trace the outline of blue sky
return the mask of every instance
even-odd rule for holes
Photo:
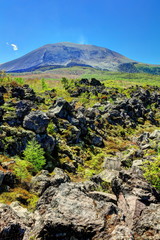
[[[69,42],[89,44],[105,47],[118,52],[132,59],[145,63],[160,64],[160,0],[0,0],[0,63],[12,60],[48,43]]]

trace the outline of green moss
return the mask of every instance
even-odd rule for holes
[[[5,192],[1,193],[0,198],[0,202],[2,203],[9,204],[15,201],[18,201],[23,207],[27,207],[30,211],[34,210],[36,206],[36,204],[39,198],[34,194],[29,193],[28,191],[19,187],[13,189],[9,192]]]
[[[12,168],[13,168],[13,172],[16,176],[21,182],[28,182],[30,181],[32,176],[31,174],[34,168],[32,164],[30,162],[23,160],[22,160],[17,157],[15,160],[15,163]]]
[[[80,176],[86,179],[88,179],[92,177],[93,175],[98,174],[101,170],[101,166],[105,156],[105,153],[103,152],[99,152],[94,149],[95,152],[92,151],[92,153],[88,148],[88,151],[86,153],[86,157],[83,162],[83,164],[78,164],[77,173]]]
[[[156,189],[160,191],[160,155],[159,155],[153,160],[149,160],[144,162],[142,169],[144,172],[144,176]]]

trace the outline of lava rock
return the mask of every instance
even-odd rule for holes
[[[11,90],[11,94],[12,98],[16,98],[23,99],[25,95],[25,92],[23,88],[21,87],[13,87]]]
[[[46,170],[42,170],[40,173],[33,177],[32,178],[30,185],[30,191],[33,193],[38,194],[36,195],[41,196],[46,189],[50,186],[50,176],[48,171]]]
[[[4,100],[3,94],[1,92],[0,95],[0,106],[4,104],[5,101]]]
[[[25,115],[29,114],[29,113],[31,110],[31,108],[33,105],[30,101],[24,100],[17,102],[16,109],[16,114],[18,118],[24,118]]]
[[[145,208],[142,212],[140,216],[134,221],[133,230],[135,239],[139,239],[144,240],[148,239],[153,240],[159,240],[160,232],[160,204],[151,204],[151,205]]]
[[[0,220],[1,218],[0,225],[0,240],[8,239],[17,240],[22,240],[24,235],[24,233],[26,229],[26,227],[23,221],[19,218],[15,212],[11,207],[4,204],[0,204]]]
[[[23,127],[26,129],[31,130],[37,133],[45,133],[49,122],[49,119],[46,114],[40,111],[32,111],[27,115],[26,115],[23,121]]]
[[[58,117],[64,119],[68,119],[68,115],[71,115],[72,107],[67,101],[62,98],[58,98],[53,106],[53,108],[52,106],[47,114],[50,118]]]
[[[104,201],[104,198],[98,201],[88,196],[86,192],[85,187],[82,183],[78,184],[72,183],[63,183],[58,187],[50,187],[44,192],[39,201],[37,205],[37,212],[39,213],[41,220],[38,225],[38,220],[32,229],[32,233],[23,237],[28,240],[31,235],[38,239],[56,239],[54,240],[63,239],[69,240],[72,239],[85,240],[90,239],[98,240],[100,239],[105,240],[110,239],[109,234],[107,237],[108,225],[112,223],[112,227],[115,223],[115,219],[120,221],[120,213],[117,207],[114,203]],[[107,216],[109,220],[107,222]]]
[[[55,147],[56,143],[56,139],[53,137],[49,135],[44,133],[45,134],[38,134],[36,135],[36,139],[39,143],[44,149],[45,151],[51,154],[53,151]]]
[[[94,78],[92,78],[89,83],[91,86],[101,86],[102,84],[100,81]]]

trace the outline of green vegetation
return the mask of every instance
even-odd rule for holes
[[[41,81],[42,86],[42,90],[47,90],[48,87],[44,78],[42,78]]]
[[[13,171],[17,178],[22,182],[29,182],[32,176],[31,175],[32,170],[34,167],[31,163],[25,160],[22,160],[17,157],[16,159],[15,157],[15,163],[13,169]]]
[[[62,166],[67,169],[73,181],[78,181],[89,180],[92,176],[97,174],[102,171],[102,165],[105,157],[124,156],[133,152],[133,157],[124,160],[124,167],[127,168],[131,167],[133,162],[136,158],[134,153],[140,149],[135,139],[145,132],[152,133],[155,129],[159,129],[159,125],[154,125],[149,120],[141,119],[137,119],[138,124],[133,128],[129,126],[125,127],[118,124],[113,125],[107,121],[107,117],[103,118],[101,114],[96,113],[96,121],[92,124],[95,129],[95,134],[103,136],[104,144],[103,148],[91,145],[90,139],[94,130],[88,126],[86,136],[79,141],[70,141],[79,134],[75,126],[71,125],[67,119],[59,118],[57,122],[52,121],[48,124],[47,133],[53,137],[56,137],[57,141],[53,156],[48,156],[35,140],[29,141],[25,150],[19,157],[15,157],[8,159],[1,154],[0,159],[1,166],[6,162],[15,162],[8,165],[8,170],[14,173],[18,182],[15,191],[1,193],[0,202],[4,197],[4,202],[11,202],[17,200],[16,194],[19,194],[21,186],[27,184],[35,174],[42,170],[45,164],[45,168],[52,172],[54,166]],[[156,88],[160,85],[160,76],[143,73],[125,73],[102,71],[90,68],[72,67],[74,68],[56,69],[49,71],[52,73],[63,73],[61,80],[56,78],[46,77],[34,78],[14,76],[7,75],[3,72],[0,73],[0,85],[9,87],[21,86],[27,84],[36,91],[36,95],[45,98],[45,103],[38,103],[37,108],[43,112],[47,112],[49,108],[53,106],[55,100],[59,97],[63,97],[66,101],[70,102],[75,100],[75,111],[80,107],[91,108],[96,102],[100,103],[99,107],[100,113],[104,111],[108,103],[114,104],[118,95],[124,99],[130,98],[137,89],[137,85],[142,86],[145,91],[149,89],[150,93],[154,93]],[[156,144],[153,140],[153,143],[150,142],[151,149],[144,150],[144,156],[151,156],[151,160],[146,161],[143,167],[144,173],[144,177],[155,187],[160,191],[160,152],[155,158],[156,152]],[[76,97],[72,97],[71,92],[76,92],[77,88],[87,86],[80,86],[78,78],[90,78],[100,79],[106,88],[106,93],[87,91],[82,93]],[[18,135],[26,134],[23,127],[11,127],[5,122],[5,126],[1,127],[1,135],[5,150],[12,147],[18,141]],[[8,92],[3,95],[5,102],[1,107],[4,112],[3,119],[9,118],[12,114],[16,116],[16,109],[15,104],[17,100],[11,97],[11,93]],[[151,103],[146,106],[147,111],[151,110],[155,115],[156,122],[160,123],[160,115],[156,105]],[[27,201],[21,200],[26,203],[24,205],[30,208],[35,204],[37,196],[28,196]],[[76,79],[69,78],[69,76],[75,77]],[[6,171],[2,167],[1,171]],[[104,183],[108,187],[108,183]]]
[[[46,162],[44,155],[45,153],[43,149],[42,147],[41,149],[41,147],[36,140],[33,140],[29,141],[26,148],[23,153],[24,155],[24,160],[30,162],[33,166],[35,172],[36,172],[40,171],[45,164]]]
[[[150,161],[152,160],[145,161],[142,168],[144,172],[144,176],[156,189],[160,191],[160,148],[158,148],[158,153],[157,157],[154,160]]]
[[[26,207],[31,211],[35,209],[37,201],[38,201],[38,196],[34,194],[29,193],[28,191],[20,187],[18,187],[13,189],[9,192],[4,192],[0,194],[0,202],[3,203],[7,204],[11,204],[12,202],[19,201],[22,206],[25,207]]]
[[[145,73],[153,74],[158,75],[160,75],[160,66],[145,64],[136,64],[134,65],[138,72]]]

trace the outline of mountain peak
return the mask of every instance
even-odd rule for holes
[[[60,43],[48,44],[43,46],[19,58],[9,62],[0,65],[0,70],[4,69],[3,70],[11,72],[22,71],[32,71],[38,68],[48,66],[57,67],[82,66],[88,66],[104,70],[109,70],[116,71],[119,65],[125,63],[133,63],[133,60],[129,59],[122,55],[109,49],[92,45],[67,42],[58,42]]]

